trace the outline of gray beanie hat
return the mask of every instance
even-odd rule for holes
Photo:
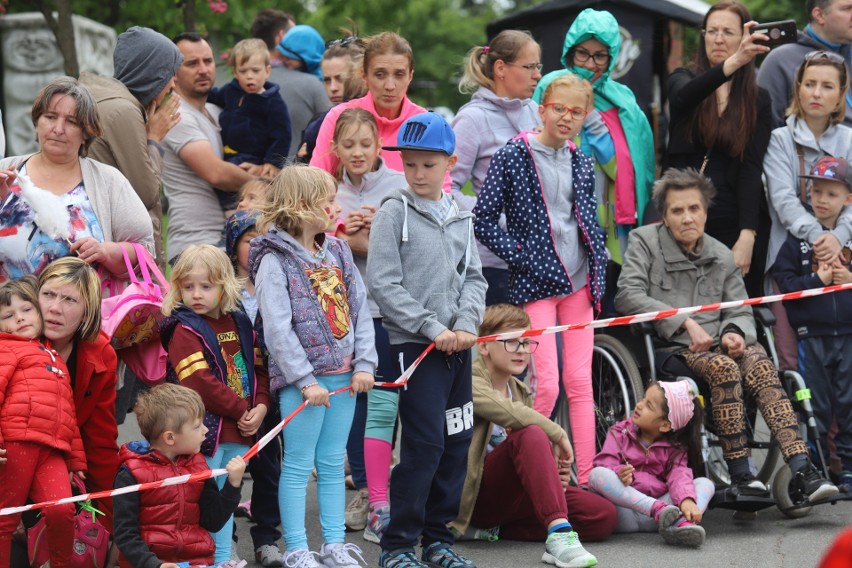
[[[149,28],[134,26],[118,36],[114,54],[114,77],[126,86],[142,105],[147,106],[165,87],[176,73],[183,59],[183,55],[174,43],[163,35]]]

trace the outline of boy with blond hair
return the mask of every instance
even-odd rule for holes
[[[852,359],[848,355],[852,350],[852,291],[847,290],[825,295],[784,302],[789,320],[798,337],[799,370],[808,385],[824,456],[828,456],[827,435],[833,418],[839,427],[835,442],[842,465],[838,488],[845,493],[852,493]],[[813,256],[813,247],[807,240],[788,235],[787,240],[780,250],[773,268],[773,275],[783,293],[851,282],[852,241],[844,242],[839,257],[830,263],[819,261]],[[826,230],[833,230],[845,208],[852,204],[852,168],[845,159],[826,156],[818,160],[805,178],[810,179],[810,196],[814,215]]]
[[[280,94],[280,86],[268,81],[271,71],[269,53],[265,43],[259,39],[247,39],[239,42],[232,48],[229,59],[234,79],[225,86],[212,89],[206,101],[224,108],[219,116],[225,160],[237,165],[248,163],[258,165],[249,172],[255,175],[274,177],[284,165],[289,152],[292,133],[289,113],[286,105]],[[236,194],[216,190],[225,211],[236,209]]]
[[[515,377],[525,371],[538,345],[537,338],[522,337],[476,344],[479,357],[473,364],[473,437],[468,455],[467,472],[459,515],[451,525],[456,533],[475,538],[493,534],[495,530],[477,532],[474,527],[499,527],[501,537],[513,540],[546,541],[542,562],[559,566],[593,566],[597,561],[582,545],[580,540],[601,540],[607,538],[615,528],[617,516],[615,507],[603,497],[569,485],[574,451],[564,429],[533,409],[530,388]],[[523,309],[509,304],[497,304],[487,307],[479,332],[480,337],[530,330],[530,319]],[[523,467],[533,462],[540,467]]]
[[[394,357],[403,368],[411,365],[429,343],[435,342],[435,349],[425,356],[398,398],[402,430],[400,463],[394,470],[390,486],[390,521],[381,539],[382,553],[378,564],[383,568],[424,568],[431,565],[446,568],[473,568],[474,564],[453,550],[454,537],[447,525],[457,515],[473,426],[473,409],[471,389],[471,350],[484,309],[486,285],[473,234],[473,216],[442,190],[444,176],[456,164],[455,137],[449,124],[439,115],[429,112],[410,117],[401,125],[396,146],[384,148],[401,152],[408,188],[389,192],[373,218],[368,257],[369,289],[380,310]],[[415,556],[414,547],[419,539],[422,546],[422,562]]]
[[[214,478],[203,481],[162,487],[144,492],[134,492],[114,497],[114,540],[123,557],[122,566],[137,568],[176,568],[180,562],[204,566],[213,565],[215,546],[211,533],[222,529],[239,503],[242,478],[246,465],[241,457],[235,457],[226,464],[227,481],[220,492]],[[204,406],[198,393],[188,388],[172,384],[162,384],[141,395],[134,409],[141,432],[146,441],[131,442],[121,447],[120,454],[121,467],[115,481],[115,489],[182,475],[201,473],[209,469],[203,455],[198,452],[208,428],[203,424]]]

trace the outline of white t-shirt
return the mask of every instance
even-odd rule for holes
[[[195,173],[180,157],[179,153],[186,144],[198,141],[207,141],[221,160],[223,156],[223,148],[218,120],[219,109],[210,103],[206,105],[206,114],[199,111],[185,100],[181,100],[179,110],[181,116],[179,124],[170,130],[160,145],[164,148],[163,171],[163,182],[169,203],[166,257],[171,260],[192,244],[206,244],[219,245],[225,220],[223,212],[212,186]]]

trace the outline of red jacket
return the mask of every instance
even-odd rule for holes
[[[89,467],[86,482],[87,488],[91,491],[111,490],[118,468],[118,447],[116,441],[118,434],[115,415],[117,357],[108,337],[103,331],[99,335],[93,342],[79,341],[76,346],[76,363],[74,375],[74,400],[78,424]],[[112,499],[98,501],[99,508],[107,514],[104,524],[112,531]]]
[[[192,566],[208,566],[214,563],[215,544],[210,532],[201,527],[201,508],[199,504],[205,483],[188,483],[178,485],[166,486],[138,493],[138,533],[150,551],[162,562],[188,562]],[[188,456],[179,456],[175,463],[157,451],[151,449],[146,442],[133,442],[122,446],[119,455],[122,468],[126,468],[139,484],[161,480],[170,477],[210,470],[203,455],[198,453]],[[122,561],[122,566],[132,566],[126,561]]]
[[[0,332],[0,448],[8,441],[33,443],[54,448],[64,454],[70,471],[86,471],[86,458],[78,427],[69,378],[65,363],[57,353],[40,342]]]

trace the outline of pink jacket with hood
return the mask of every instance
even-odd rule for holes
[[[635,467],[633,488],[651,497],[658,498],[668,492],[673,502],[678,505],[685,499],[690,498],[696,500],[692,470],[688,465],[687,454],[684,449],[674,446],[667,440],[659,439],[646,448],[639,440],[637,429],[630,418],[617,423],[610,428],[602,449],[594,458],[593,465],[608,468],[618,473],[626,462]]]

